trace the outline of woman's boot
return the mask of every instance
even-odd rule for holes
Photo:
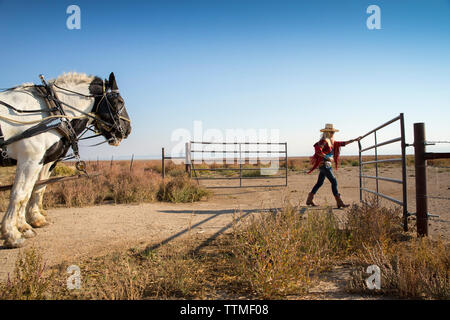
[[[318,205],[313,202],[314,195],[312,192],[308,194],[308,199],[307,197],[306,205],[316,206]]]
[[[337,203],[338,209],[340,208],[344,208],[349,207],[349,205],[344,203],[341,198],[340,195],[339,195],[335,196],[335,198]]]

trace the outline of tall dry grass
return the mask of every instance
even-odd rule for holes
[[[118,162],[110,166],[108,162],[93,163],[88,165],[88,172],[100,172],[100,176],[48,184],[44,198],[43,205],[45,209],[55,207],[79,207],[96,205],[104,203],[140,203],[160,201],[179,202],[186,202],[199,201],[212,193],[188,179],[181,166],[169,166],[167,178],[163,180],[157,168],[152,166],[145,162],[137,162],[130,171],[130,163],[124,162]],[[78,173],[73,165],[69,164],[58,164],[53,172],[53,176],[70,176]],[[9,202],[9,192],[0,192],[0,211],[5,211]]]
[[[362,268],[357,268],[349,285],[349,292],[362,292],[370,294],[387,294],[403,298],[424,299],[450,299],[450,259],[449,246],[440,241],[435,241],[425,239],[414,239],[405,243],[395,243],[389,246],[382,242],[376,242],[375,245],[367,246],[358,254],[359,263]],[[364,271],[368,265],[378,265],[381,271],[381,290],[369,290],[365,284],[364,279],[369,276]]]
[[[21,251],[16,261],[15,268],[12,276],[8,276],[8,280],[0,284],[0,300],[35,300],[46,299],[50,297],[49,290],[54,278],[54,274],[49,272],[40,252],[36,248],[31,248],[24,251]]]
[[[115,252],[96,258],[88,258],[74,262],[81,268],[82,286],[80,290],[68,290],[65,285],[67,263],[47,269],[40,254],[35,251],[25,252],[19,259],[14,272],[8,281],[0,284],[0,298],[8,299],[193,299],[238,297],[276,299],[307,294],[321,272],[332,271],[334,266],[345,264],[353,272],[346,291],[368,294],[382,294],[391,297],[429,299],[450,299],[449,271],[450,267],[450,248],[448,244],[430,239],[418,239],[402,231],[398,211],[379,208],[376,202],[372,204],[352,207],[346,220],[338,220],[330,210],[314,210],[305,215],[300,214],[298,208],[288,205],[275,212],[262,212],[234,225],[233,232],[214,241],[203,250],[194,250],[199,243],[192,235],[187,239],[154,249],[150,246]],[[378,265],[381,270],[381,291],[368,290],[364,280],[369,276],[364,272],[368,265]]]
[[[240,273],[242,280],[247,282],[256,296],[266,299],[278,298],[287,295],[293,294],[300,295],[308,292],[314,275],[330,268],[346,249],[345,235],[338,227],[338,222],[329,210],[321,211],[316,214],[304,217],[299,214],[298,208],[288,205],[282,209],[276,212],[253,217],[235,231],[235,236],[233,246],[234,260],[235,266]]]
[[[307,293],[316,276],[321,272],[332,269],[336,265],[352,263],[354,272],[352,280],[348,285],[348,291],[369,294],[381,294],[368,289],[364,281],[369,276],[364,273],[366,266],[374,264],[381,268],[383,289],[380,293],[403,298],[419,298],[450,299],[450,245],[428,239],[418,239],[402,231],[401,214],[398,210],[379,207],[375,199],[371,203],[360,206],[353,206],[349,212],[345,221],[337,221],[335,215],[326,210],[310,212],[305,218],[299,215],[297,208],[288,205],[275,213],[262,215],[251,219],[237,229],[232,245],[234,256],[233,262],[242,282],[249,286],[254,294],[260,298],[270,299],[283,297],[287,295],[301,295]]]

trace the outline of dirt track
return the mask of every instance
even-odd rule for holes
[[[74,265],[81,257],[101,255],[113,249],[125,249],[138,246],[157,245],[162,242],[178,241],[190,233],[201,235],[206,239],[227,231],[235,213],[247,214],[265,209],[279,208],[285,199],[294,204],[304,204],[307,194],[317,179],[317,174],[309,175],[297,173],[289,175],[289,187],[259,188],[214,189],[214,195],[210,200],[191,204],[156,203],[135,205],[109,205],[81,208],[62,208],[48,210],[50,225],[42,229],[38,229],[36,237],[27,241],[27,247],[34,246],[43,249],[44,257],[50,265],[65,261]],[[450,211],[448,201],[431,199],[429,207],[430,212],[442,215],[439,219],[432,220],[430,231],[432,235],[442,234],[447,241],[450,239]],[[357,167],[341,168],[337,173],[341,195],[346,202],[359,202],[359,196]],[[447,171],[434,174],[436,169],[430,168],[428,186],[430,195],[450,198],[450,173]],[[5,279],[13,269],[19,249],[11,250],[0,248],[0,279]],[[316,198],[320,204],[334,204],[329,182],[325,183],[319,191]],[[380,191],[400,199],[400,186],[385,183],[380,186]],[[413,172],[408,172],[410,212],[415,212]],[[396,177],[398,169],[382,169],[383,176]],[[239,183],[238,181],[226,182],[215,182],[215,185],[227,185]],[[346,211],[337,209],[333,211],[338,215],[344,215]],[[245,181],[245,186],[256,181]],[[267,183],[263,179],[260,183]]]

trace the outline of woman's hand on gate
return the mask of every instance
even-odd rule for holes
[[[346,142],[346,144],[348,144],[352,143],[356,141],[360,141],[362,138],[362,136],[358,136],[360,137],[353,139]]]

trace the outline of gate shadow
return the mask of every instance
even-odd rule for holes
[[[240,215],[233,221],[227,224],[220,229],[209,237],[200,243],[192,252],[197,253],[203,248],[210,244],[213,241],[220,235],[233,226],[234,223],[237,223],[249,215],[253,213],[275,213],[282,208],[270,208],[268,209],[259,209],[237,210],[233,209],[213,210],[160,210],[159,212],[165,213],[178,214],[185,214],[189,213],[202,214],[213,214],[213,215],[198,222],[188,228],[186,228],[167,238],[162,241],[150,246],[146,247],[145,251],[149,251],[157,249],[166,244],[178,238],[184,234],[213,219],[221,215],[225,214],[240,213]],[[302,210],[300,210],[299,214],[303,214]]]

